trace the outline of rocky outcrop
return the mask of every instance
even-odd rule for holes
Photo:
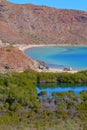
[[[19,5],[10,3],[4,0],[0,0],[0,39],[6,42],[12,43],[27,44],[73,44],[83,44],[87,45],[87,12],[82,11],[68,10],[63,10],[52,8],[51,8],[44,6],[37,6],[30,4]]]
[[[25,69],[32,68],[33,69],[38,68],[41,63],[39,63],[39,62],[32,59],[28,57],[21,51],[13,47],[3,47],[5,48],[0,48],[0,72],[15,71],[21,72],[25,70]]]

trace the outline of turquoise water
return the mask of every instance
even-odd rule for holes
[[[69,46],[63,47],[59,46],[61,47],[57,46],[46,46],[42,47],[32,48],[25,51],[26,54],[31,57],[38,60],[43,61],[45,62],[47,66],[55,68],[58,68],[71,67],[76,70],[83,70],[87,69],[87,47],[75,47],[77,46],[72,47],[71,45],[71,47]]]
[[[36,85],[39,87],[36,87],[37,91],[37,93],[44,92],[46,92],[51,96],[53,92],[65,92],[72,91],[76,94],[78,94],[83,91],[87,91],[87,85],[81,85],[77,86],[79,85],[66,84],[62,84],[58,85],[58,84],[51,83],[51,84],[40,85]]]

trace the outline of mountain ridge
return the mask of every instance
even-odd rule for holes
[[[32,4],[14,4],[4,0],[1,0],[0,3],[0,39],[5,42],[8,42],[14,44],[14,43],[23,44],[62,44],[60,45],[64,44],[81,45],[79,44],[87,45],[87,12],[83,11],[76,10],[58,9],[45,6],[36,6]]]

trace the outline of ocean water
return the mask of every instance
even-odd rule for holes
[[[35,59],[42,61],[44,61],[46,65],[50,67],[57,68],[72,67],[72,69],[77,70],[86,70],[87,68],[87,47],[83,46],[77,47],[79,46],[62,46],[64,47],[60,46],[45,46],[43,47],[39,47],[28,49],[24,52],[27,54],[27,55]]]

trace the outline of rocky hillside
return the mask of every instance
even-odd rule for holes
[[[3,47],[5,48],[0,48],[0,72],[13,71],[19,71],[20,72],[28,68],[34,68],[39,66],[40,64],[40,63],[32,59],[27,57],[23,52],[15,48],[11,47]]]
[[[71,10],[63,10],[52,8],[47,7],[43,6],[37,6],[29,4],[21,5],[13,4],[8,2],[4,0],[0,0],[0,38],[2,41],[14,43],[36,44],[87,44],[87,12]]]

